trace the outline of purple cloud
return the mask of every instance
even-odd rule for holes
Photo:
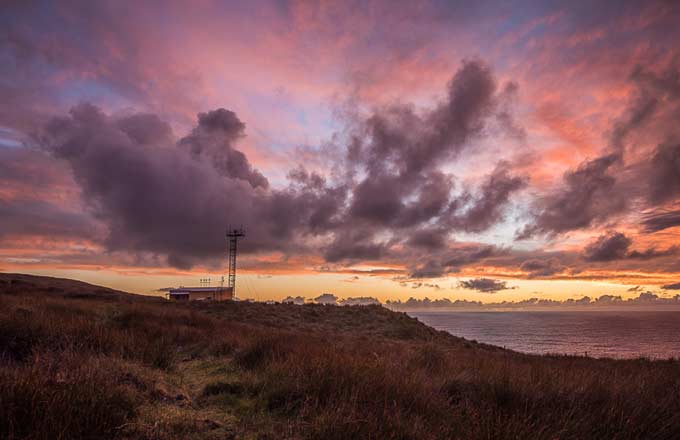
[[[474,290],[485,293],[495,293],[504,290],[513,289],[517,287],[511,287],[507,285],[507,282],[503,281],[486,278],[478,278],[465,281],[461,281],[458,286],[464,289]]]

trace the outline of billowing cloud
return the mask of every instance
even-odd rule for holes
[[[503,290],[514,289],[514,287],[507,286],[507,282],[503,281],[486,278],[476,278],[478,279],[473,279],[461,281],[459,284],[460,287],[466,289],[474,290],[485,293],[495,293]]]
[[[632,242],[632,240],[620,232],[610,232],[599,237],[593,242],[587,245],[584,251],[584,257],[590,261],[609,261],[623,258],[625,257]]]
[[[206,113],[198,113],[198,126],[187,136],[179,141],[180,147],[188,149],[192,157],[198,160],[204,159],[211,162],[213,166],[221,175],[246,181],[254,188],[261,187],[266,189],[269,185],[268,181],[259,171],[254,169],[244,154],[233,147],[234,143],[245,134],[245,125],[238,118],[234,112],[222,108]]]
[[[468,194],[459,198],[452,198],[454,187],[453,177],[438,169],[443,163],[456,158],[469,148],[470,142],[481,136],[488,122],[499,115],[499,105],[504,95],[497,92],[497,84],[488,66],[478,60],[466,61],[449,83],[445,100],[435,107],[419,113],[410,105],[393,105],[381,109],[355,124],[349,132],[351,143],[347,149],[347,168],[366,175],[355,183],[348,212],[353,224],[361,222],[380,227],[390,226],[402,228],[429,222],[441,225],[438,231],[442,235],[448,229],[480,232],[488,229],[502,219],[503,209],[511,195],[524,186],[524,178],[512,175],[506,164],[500,164],[481,186],[476,197]],[[411,242],[416,245],[438,246],[437,229],[429,229],[427,241],[421,230]]]
[[[583,252],[584,258],[588,261],[598,262],[611,261],[625,259],[633,259],[646,260],[669,256],[676,255],[680,250],[677,246],[671,246],[665,249],[650,248],[643,250],[628,250],[634,241],[621,232],[610,231],[605,234],[600,236],[585,247]]]
[[[592,225],[609,221],[612,217],[624,211],[627,206],[627,197],[616,188],[617,177],[613,169],[620,160],[620,155],[610,154],[583,163],[575,170],[566,172],[563,178],[564,186],[538,200],[539,211],[534,221],[519,234],[519,238],[527,238],[537,233],[551,234],[562,233],[578,229],[587,228]]]
[[[225,225],[244,225],[250,234],[242,249],[246,252],[320,253],[329,262],[354,262],[401,258],[416,259],[429,250],[439,249],[438,259],[427,272],[422,268],[414,275],[433,277],[484,257],[490,251],[449,248],[451,231],[483,232],[503,220],[504,209],[512,195],[526,185],[526,179],[513,174],[508,163],[499,163],[477,188],[468,184],[460,196],[453,197],[454,177],[439,170],[442,164],[457,157],[468,148],[472,140],[481,138],[486,124],[497,117],[503,97],[489,68],[479,60],[466,61],[449,82],[445,99],[435,106],[418,112],[411,106],[401,104],[378,109],[366,117],[358,116],[347,126],[348,139],[343,171],[326,177],[298,166],[288,173],[288,186],[272,188],[264,176],[235,145],[245,137],[245,125],[232,110],[220,109],[198,114],[198,125],[186,136],[176,141],[170,126],[154,114],[126,114],[110,116],[91,104],[82,104],[72,109],[68,117],[53,118],[39,139],[44,150],[68,164],[90,213],[109,227],[105,245],[113,251],[148,252],[166,256],[169,264],[183,268],[218,257],[224,252],[223,233]],[[411,250],[407,252],[397,250],[402,242]]]
[[[175,145],[170,142],[165,125],[156,118],[140,115],[117,118],[108,116],[92,105],[84,104],[73,109],[69,117],[54,118],[46,129],[42,144],[46,150],[69,164],[90,211],[110,228],[106,244],[112,250],[150,252],[166,255],[170,264],[179,267],[189,267],[196,261],[221,255],[224,251],[223,233],[227,224],[246,224],[252,232],[252,237],[245,245],[246,250],[270,250],[281,248],[290,239],[293,227],[300,223],[308,210],[306,202],[288,191],[268,192],[261,188],[265,183],[240,154],[236,154],[223,136],[231,136],[223,130],[206,131],[200,126],[192,134],[201,133],[201,142],[210,143],[212,149],[221,145],[227,155],[210,154],[207,159],[200,156],[201,152],[186,151],[187,137]],[[235,157],[237,164],[232,167],[229,161]]]

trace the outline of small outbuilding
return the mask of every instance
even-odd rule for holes
[[[229,300],[233,299],[233,288],[229,287],[181,287],[168,290],[168,299],[180,301],[208,300],[217,301]]]

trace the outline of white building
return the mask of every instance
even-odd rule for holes
[[[168,292],[168,299],[180,301],[207,300],[220,301],[233,299],[233,289],[230,287],[180,287],[171,289]]]

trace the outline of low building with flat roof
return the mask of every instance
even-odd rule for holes
[[[229,287],[180,287],[176,288],[168,289],[168,299],[180,301],[209,300],[220,301],[233,299],[233,288]]]

